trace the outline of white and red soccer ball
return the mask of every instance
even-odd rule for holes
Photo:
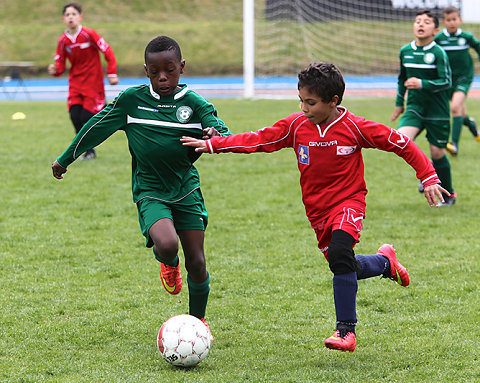
[[[171,364],[175,366],[188,367],[192,367],[196,365],[206,358],[209,352],[211,343],[209,330],[203,322],[194,316],[181,314],[170,318],[164,322],[159,331],[157,339],[158,348],[164,359]]]

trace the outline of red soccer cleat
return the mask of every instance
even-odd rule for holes
[[[378,249],[377,253],[384,256],[389,259],[390,265],[390,274],[389,278],[395,281],[402,286],[408,286],[410,281],[409,279],[409,275],[405,267],[401,265],[398,261],[396,257],[396,252],[394,248],[391,244],[384,244]]]
[[[327,348],[336,350],[353,352],[356,347],[356,336],[354,332],[349,332],[343,337],[340,336],[340,332],[338,329],[333,335],[326,339],[324,343]]]
[[[162,282],[163,286],[167,292],[173,295],[177,294],[181,291],[182,285],[182,278],[180,268],[180,264],[177,265],[177,267],[168,266],[161,262],[160,278]]]

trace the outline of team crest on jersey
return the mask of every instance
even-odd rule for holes
[[[424,58],[424,62],[427,64],[431,64],[433,63],[435,59],[435,55],[432,53],[429,53],[425,54]]]
[[[466,45],[466,39],[464,38],[459,38],[458,41],[458,45],[462,46]]]
[[[299,145],[298,152],[298,159],[299,163],[306,164],[304,165],[309,165],[309,146]]]
[[[193,112],[191,108],[188,106],[182,106],[177,109],[176,116],[179,122],[184,123],[188,122],[189,121],[191,117]]]

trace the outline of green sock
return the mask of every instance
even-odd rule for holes
[[[452,142],[458,146],[458,141],[459,143],[462,128],[463,124],[463,117],[461,116],[456,116],[458,117],[453,117],[452,130],[451,138]]]
[[[207,271],[207,278],[204,282],[200,283],[194,283],[187,274],[187,279],[189,294],[189,314],[194,316],[200,319],[205,317],[206,308],[208,300],[210,289],[210,277]]]
[[[467,116],[463,119],[463,125],[467,126],[474,136],[476,137],[478,133],[477,132],[477,127],[475,121],[471,119],[469,115],[465,115]]]
[[[454,191],[452,184],[451,172],[451,168],[450,163],[446,155],[441,158],[436,160],[432,160],[433,165],[439,178],[441,182],[441,186],[451,193],[455,192]]]
[[[177,267],[179,262],[179,259],[177,254],[174,258],[173,258],[169,260],[162,259],[158,254],[155,249],[154,246],[152,249],[155,257],[157,261],[164,263],[166,265],[173,267]]]

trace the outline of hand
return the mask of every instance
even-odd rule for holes
[[[211,127],[208,127],[203,130],[203,135],[202,139],[207,140],[205,139],[209,139],[214,136],[221,136],[221,135],[215,128]]]
[[[65,168],[59,164],[57,160],[56,159],[52,165],[52,168],[53,176],[58,179],[63,179],[63,174],[67,172],[67,168]]]
[[[421,89],[422,83],[420,79],[415,77],[414,77],[407,79],[404,83],[405,87],[408,89]]]
[[[193,147],[195,148],[195,152],[207,153],[208,151],[207,145],[205,141],[205,140],[196,139],[191,137],[183,136],[180,140],[184,146],[188,146]]]
[[[110,85],[117,85],[119,82],[118,76],[108,76],[107,78]]]
[[[437,205],[437,197],[443,204],[444,200],[442,193],[443,193],[449,196],[451,195],[450,193],[438,184],[428,186],[424,187],[424,194],[431,208],[432,207],[436,207]]]
[[[404,112],[404,107],[402,106],[398,106],[396,107],[395,107],[394,111],[390,118],[390,121],[393,121]]]
[[[54,75],[56,72],[56,66],[54,64],[50,64],[47,69],[49,74],[52,75]]]

